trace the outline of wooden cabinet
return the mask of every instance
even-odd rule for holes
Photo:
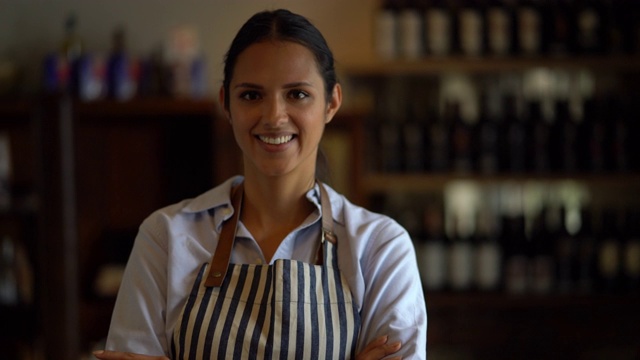
[[[39,229],[37,188],[38,156],[36,144],[36,125],[33,120],[31,102],[23,100],[17,101],[0,99],[0,136],[3,142],[2,160],[0,204],[0,284],[1,288],[0,305],[0,345],[4,350],[4,356],[11,359],[33,356],[41,330],[39,299],[41,292],[34,282],[34,276],[38,271],[39,252],[38,247]],[[7,175],[6,169],[11,169]]]
[[[427,233],[421,211],[434,202],[440,202],[444,213],[443,227],[448,232],[454,228],[452,216],[458,210],[475,225],[477,214],[514,197],[502,189],[517,189],[516,196],[533,187],[544,190],[528,198],[540,208],[546,201],[561,206],[566,198],[572,205],[599,210],[613,208],[637,212],[640,208],[640,169],[635,145],[640,137],[635,119],[639,91],[640,58],[636,56],[509,58],[473,58],[453,56],[412,61],[369,61],[346,65],[341,69],[348,89],[345,93],[368,105],[366,113],[356,121],[356,136],[364,140],[355,142],[359,168],[355,173],[355,198],[358,203],[391,215],[408,228],[419,249]],[[488,173],[476,167],[462,171],[454,168],[434,169],[427,166],[411,169],[395,164],[386,168],[379,160],[391,151],[401,156],[410,156],[401,142],[414,131],[422,131],[423,156],[428,157],[429,124],[437,119],[447,93],[442,89],[448,76],[462,77],[478,91],[464,94],[460,99],[478,103],[487,83],[495,84],[505,77],[520,79],[534,71],[563,74],[587,74],[591,82],[588,97],[614,96],[626,97],[634,115],[625,134],[629,145],[626,156],[632,165],[626,168],[599,171],[565,170],[538,171],[533,169],[512,170],[498,168]],[[511,291],[505,288],[507,249],[503,248],[501,283],[491,291],[481,291],[473,284],[461,290],[445,286],[437,290],[427,289],[425,293],[429,318],[428,347],[431,358],[458,358],[462,359],[507,358],[529,359],[546,358],[586,359],[607,358],[633,359],[640,355],[635,337],[640,319],[635,310],[640,288],[608,295],[600,292],[561,291],[555,288],[539,293],[531,290]],[[470,184],[480,194],[474,198],[455,197],[455,204],[447,203],[460,189],[459,184]],[[562,195],[557,189],[567,187],[581,190],[583,195]],[[613,121],[622,108],[614,108],[605,116],[604,121]],[[422,115],[420,127],[397,129],[415,120]],[[526,213],[530,208],[523,209],[520,198],[520,213]],[[525,133],[527,140],[533,133]],[[400,148],[389,149],[389,144]]]
[[[7,101],[0,104],[0,131],[10,136],[13,168],[12,185],[12,207],[0,213],[4,234],[6,228],[21,232],[20,239],[26,242],[35,276],[34,306],[18,305],[13,310],[4,306],[0,310],[10,315],[10,328],[2,328],[2,333],[20,329],[14,336],[31,342],[26,347],[36,349],[51,359],[72,359],[89,350],[90,346],[106,336],[115,297],[113,293],[97,287],[97,280],[105,265],[122,264],[126,261],[139,223],[154,210],[205,191],[213,186],[217,175],[214,161],[217,111],[215,102],[210,100],[144,99],[127,102],[104,101],[83,103],[66,97],[53,96],[21,101]]]

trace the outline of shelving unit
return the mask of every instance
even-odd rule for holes
[[[623,55],[607,56],[591,56],[576,57],[567,56],[543,57],[504,57],[494,56],[480,57],[458,56],[428,57],[418,60],[371,60],[354,63],[345,63],[340,70],[352,77],[388,76],[393,77],[405,75],[432,76],[437,76],[450,72],[461,72],[469,74],[490,74],[512,72],[520,72],[534,68],[560,68],[572,70],[579,69],[589,69],[600,72],[613,72],[618,73],[637,72],[640,67],[640,56],[627,56]]]
[[[15,208],[0,212],[0,220],[13,228],[28,229],[20,239],[28,242],[35,278],[35,301],[33,305],[18,304],[16,309],[1,307],[2,314],[10,313],[8,328],[0,327],[3,333],[16,329],[11,341],[27,341],[26,345],[16,346],[16,352],[25,348],[46,353],[48,359],[77,359],[92,344],[106,337],[115,296],[97,292],[95,286],[96,276],[103,265],[125,262],[139,224],[152,211],[188,197],[192,197],[212,187],[217,174],[214,160],[217,111],[214,100],[172,99],[168,98],[140,99],[124,102],[107,101],[83,102],[63,96],[46,96],[37,98],[0,101],[0,131],[7,132],[11,140],[13,171],[11,183],[15,193]],[[22,227],[25,219],[32,222]]]
[[[40,293],[36,283],[31,283],[39,268],[37,265],[40,255],[37,244],[40,235],[38,213],[38,198],[37,193],[38,183],[36,178],[38,157],[36,147],[35,124],[32,111],[32,103],[23,99],[0,99],[0,133],[5,135],[9,142],[9,151],[12,158],[8,192],[9,198],[8,207],[0,208],[0,239],[9,241],[13,244],[14,260],[22,262],[20,274],[14,273],[17,289],[17,298],[15,303],[0,303],[0,316],[3,320],[0,325],[0,344],[4,350],[4,356],[10,358],[33,355],[41,332],[40,325],[41,303],[38,298]],[[21,251],[22,258],[19,258],[16,251]],[[21,159],[15,162],[16,155]]]
[[[583,294],[579,293],[513,294],[503,290],[484,292],[473,290],[459,292],[444,290],[440,291],[427,291],[425,295],[429,317],[428,346],[430,354],[435,358],[459,358],[463,359],[506,358],[530,359],[547,358],[586,359],[611,358],[633,358],[640,353],[634,334],[638,334],[640,319],[635,308],[639,300],[637,294]],[[534,69],[581,71],[585,70],[609,80],[614,79],[626,89],[639,90],[634,81],[640,74],[640,58],[636,56],[609,56],[516,58],[512,57],[487,57],[475,58],[455,56],[407,61],[403,60],[385,61],[370,60],[355,64],[345,64],[342,70],[356,97],[358,88],[368,93],[372,108],[357,121],[356,136],[365,138],[356,149],[359,155],[355,184],[356,198],[362,204],[369,207],[379,205],[380,198],[400,193],[410,198],[413,205],[428,196],[442,199],[446,188],[455,182],[469,182],[484,188],[506,184],[517,184],[521,186],[532,183],[552,185],[567,183],[577,183],[590,189],[592,200],[640,208],[637,195],[640,191],[640,173],[637,168],[626,172],[585,173],[581,172],[554,172],[546,173],[497,171],[493,175],[478,172],[432,171],[398,171],[386,172],[367,161],[378,144],[371,138],[375,132],[370,128],[376,124],[372,119],[380,115],[375,106],[385,99],[376,98],[385,92],[375,91],[377,84],[396,84],[404,81],[416,86],[422,82],[425,88],[437,87],[439,79],[451,73],[464,74],[473,78],[498,76],[502,74],[522,73]],[[426,94],[438,94],[427,89]]]

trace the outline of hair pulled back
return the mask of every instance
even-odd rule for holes
[[[238,57],[243,51],[253,44],[265,41],[290,41],[304,46],[312,52],[325,85],[325,97],[328,101],[331,97],[333,89],[337,82],[337,77],[335,72],[333,55],[321,32],[305,17],[284,9],[259,12],[252,16],[240,29],[233,40],[225,57],[223,87],[225,93],[224,104],[225,109],[229,109],[229,102],[230,84]]]

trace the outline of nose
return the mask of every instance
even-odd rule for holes
[[[271,98],[263,104],[265,104],[263,114],[263,123],[271,128],[276,128],[278,127],[287,121],[288,117],[286,109],[286,104],[285,100],[280,97],[275,96]]]

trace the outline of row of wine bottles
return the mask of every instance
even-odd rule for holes
[[[0,305],[4,305],[9,306],[32,302],[33,298],[33,270],[29,261],[26,249],[23,244],[16,241],[11,237],[0,233]]]
[[[619,173],[637,171],[640,167],[638,157],[639,145],[632,140],[640,138],[640,127],[635,120],[636,104],[632,98],[612,94],[608,96],[587,98],[580,103],[582,117],[576,118],[571,109],[572,105],[567,98],[553,99],[552,116],[547,116],[543,110],[544,103],[537,99],[530,99],[525,102],[523,111],[516,111],[516,98],[510,95],[504,96],[500,115],[487,112],[486,101],[481,100],[479,116],[476,122],[467,121],[461,114],[462,103],[454,98],[444,102],[443,111],[429,110],[419,115],[412,113],[402,116],[403,120],[381,116],[368,124],[370,148],[374,154],[371,166],[377,172],[448,172],[468,174],[524,173],[531,174]]]
[[[639,51],[640,29],[636,20],[640,9],[635,1],[619,0],[529,0],[523,1],[501,0],[494,1],[478,0],[384,0],[377,14],[375,24],[375,47],[378,56],[385,59],[403,58],[408,59],[417,59],[424,56],[446,56],[456,54],[472,56],[533,56],[550,55],[632,53]]]
[[[50,53],[45,57],[43,65],[43,87],[46,92],[68,93],[82,100],[88,101],[101,99],[128,100],[135,97],[154,96],[169,96],[199,98],[206,95],[206,66],[198,44],[196,35],[190,28],[178,28],[173,31],[164,45],[147,57],[135,56],[127,49],[125,29],[121,26],[113,32],[112,47],[106,55],[96,51],[87,51],[81,36],[77,30],[77,19],[72,14],[65,23],[65,36],[59,49]]]
[[[413,239],[423,283],[426,291],[500,291],[517,294],[530,293],[544,294],[557,293],[640,293],[640,209],[628,207],[577,208],[573,207],[547,206],[532,214],[518,213],[503,213],[498,215],[489,211],[476,211],[473,227],[468,227],[470,219],[464,215],[448,212],[436,202],[427,202],[423,208],[405,209],[396,215],[398,220],[406,227]]]

